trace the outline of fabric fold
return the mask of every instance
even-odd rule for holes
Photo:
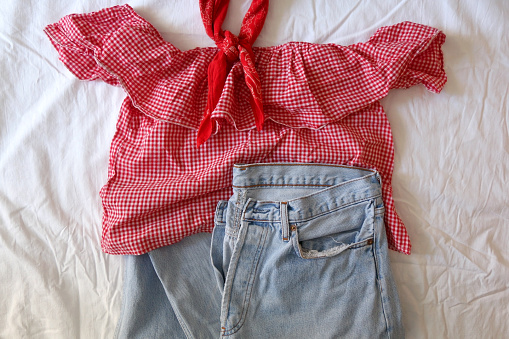
[[[437,29],[410,22],[398,24],[381,28],[366,42],[347,46],[332,44],[319,45],[303,42],[292,42],[272,47],[253,47],[254,65],[259,76],[264,118],[288,127],[318,129],[353,112],[361,110],[384,97],[391,88],[405,88],[422,83],[431,92],[440,92],[447,80],[443,65],[442,45],[446,36]],[[121,85],[133,101],[133,105],[151,118],[198,130],[207,106],[209,82],[214,81],[208,72],[208,66],[218,53],[219,48],[211,47],[181,51],[161,38],[153,26],[135,13],[128,4],[89,14],[71,15],[46,28],[46,32],[69,70],[82,80],[102,80],[113,85]],[[227,71],[219,96],[207,123],[212,134],[227,122],[241,132],[257,128],[256,111],[251,101],[252,94],[245,80],[244,67],[240,61],[235,61]],[[97,20],[105,14],[110,20]],[[362,76],[357,75],[359,68],[363,70]],[[351,101],[351,95],[361,99]]]
[[[260,79],[254,63],[254,54],[251,47],[262,29],[268,10],[268,0],[253,0],[251,5],[244,18],[238,37],[229,31],[224,31],[221,27],[227,12],[229,0],[220,0],[216,1],[200,0],[200,10],[207,34],[213,39],[219,49],[208,67],[208,96],[206,109],[198,130],[197,139],[197,147],[202,144],[214,133],[215,126],[212,121],[212,112],[216,107],[224,87],[227,76],[234,62],[239,60],[243,70],[245,81],[250,93],[249,100],[253,113],[255,124],[258,130],[262,129],[264,117]]]

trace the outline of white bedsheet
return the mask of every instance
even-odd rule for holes
[[[265,26],[255,45],[263,46],[292,41],[349,44],[366,40],[378,27],[408,20],[436,27],[444,31],[447,37],[444,47],[445,67],[449,80],[442,93],[433,95],[420,85],[406,90],[394,90],[382,101],[392,126],[396,151],[393,184],[396,207],[406,225],[413,244],[413,254],[409,256],[392,252],[390,256],[401,299],[407,338],[505,338],[509,332],[509,33],[509,1],[469,0],[423,1],[272,0]],[[98,82],[80,82],[64,67],[42,29],[67,14],[89,12],[124,2],[116,0],[41,1],[4,0],[0,6],[0,227],[0,338],[112,338],[120,310],[122,283],[122,257],[103,254],[100,249],[101,207],[98,192],[106,180],[109,145],[114,133],[117,115],[124,96],[123,90]],[[156,27],[166,39],[182,49],[213,45],[203,29],[197,0],[134,0],[127,2]],[[237,32],[250,0],[232,0],[225,27]]]

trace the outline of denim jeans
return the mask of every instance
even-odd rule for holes
[[[403,338],[403,332],[398,296],[389,266],[383,218],[384,214],[379,177],[376,172],[357,168],[326,165],[302,164],[235,165],[233,182],[234,194],[228,202],[222,202],[218,205],[211,252],[218,285],[222,293],[221,314],[222,335],[234,338]]]
[[[189,338],[217,338],[219,330],[220,308],[221,296],[218,292],[213,271],[210,262],[210,253],[211,233],[200,233],[184,238],[181,242],[168,246],[163,247],[139,256],[125,256],[123,297],[121,314],[117,326],[115,338],[135,339],[160,338],[182,339]]]
[[[156,313],[154,322],[166,326],[171,338],[211,338],[220,337],[243,338],[404,338],[398,295],[390,270],[383,218],[384,212],[379,175],[374,171],[344,166],[307,164],[252,164],[235,166],[233,178],[234,193],[228,201],[218,202],[211,245],[206,244],[204,235],[194,235],[173,249],[162,249],[148,264],[156,272],[162,292],[151,286],[142,303],[172,309]],[[142,333],[149,338],[150,329]],[[163,294],[169,302],[163,305]],[[210,248],[210,259],[206,253]]]

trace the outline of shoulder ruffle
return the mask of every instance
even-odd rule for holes
[[[316,129],[366,107],[384,97],[391,88],[405,88],[422,83],[429,91],[440,92],[447,79],[443,66],[443,55],[441,49],[446,36],[437,29],[410,22],[403,23],[380,28],[367,42],[346,46],[331,44],[323,45],[299,42],[293,42],[273,47],[253,48],[256,66],[261,80],[265,118],[290,127]],[[215,47],[181,51],[163,39],[153,26],[135,13],[129,5],[111,7],[95,13],[69,15],[44,29],[71,73],[84,80],[100,79],[110,84],[123,86],[135,107],[150,117],[197,130],[205,109],[207,97],[207,67],[217,51]],[[256,128],[241,64],[236,62],[229,74],[220,99],[211,117],[219,126],[226,122],[241,130]]]

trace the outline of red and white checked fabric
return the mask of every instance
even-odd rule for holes
[[[227,76],[221,95],[211,115],[216,131],[200,148],[196,147],[197,132],[207,103],[207,67],[218,51],[216,47],[181,51],[163,39],[153,26],[136,14],[129,5],[106,8],[95,13],[66,16],[57,23],[47,26],[45,30],[66,66],[80,79],[89,80],[99,79],[125,89],[127,96],[123,104],[110,152],[109,178],[101,193],[104,211],[102,245],[103,251],[113,254],[139,254],[174,243],[191,234],[212,231],[216,203],[231,196],[232,167],[234,163],[292,162],[342,164],[375,169],[380,172],[383,182],[383,196],[386,207],[386,227],[390,249],[409,254],[411,247],[407,232],[394,207],[391,184],[394,150],[389,122],[379,102],[393,88],[404,88],[419,84],[434,92],[440,92],[446,81],[441,48],[446,36],[436,29],[418,24],[407,22],[381,28],[366,42],[347,46],[293,42],[273,47],[253,48],[255,66],[261,82],[265,120],[261,131],[257,129],[241,62],[235,62]]]

